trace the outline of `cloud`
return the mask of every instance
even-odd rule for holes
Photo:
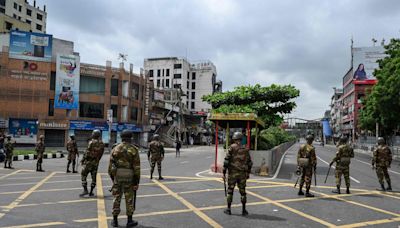
[[[67,1],[37,0],[40,5],[47,4],[48,22],[47,32],[53,34],[57,37],[75,42],[75,48],[84,62],[104,65],[106,60],[112,60],[116,66],[118,53],[128,54],[128,61],[134,63],[136,71],[143,63],[143,59],[150,57],[170,56],[187,57],[191,60],[209,59],[217,66],[218,78],[223,81],[225,91],[239,85],[259,83],[265,85],[276,83],[292,84],[301,90],[301,97],[297,100],[298,106],[292,115],[308,119],[321,118],[330,103],[330,98],[333,92],[332,87],[340,86],[343,76],[350,66],[350,38],[354,38],[356,46],[370,46],[372,38],[388,40],[399,35],[399,27],[393,22],[400,21],[400,1],[395,0],[381,1],[375,0],[357,1],[345,0],[329,1],[309,0],[305,1],[221,0],[189,0],[185,1],[171,0],[167,1],[155,0],[121,0],[117,1],[97,0],[71,0]]]

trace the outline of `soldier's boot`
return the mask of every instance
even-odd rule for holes
[[[37,172],[40,171],[39,166],[40,166],[38,162],[37,165],[36,170]]]
[[[249,214],[247,210],[246,209],[246,202],[242,202],[242,216],[247,216]]]
[[[89,196],[94,196],[93,189],[94,191],[95,186],[91,186],[91,190],[90,191]]]
[[[306,191],[305,197],[314,197],[314,195],[309,192],[309,188],[307,188]]]
[[[78,196],[82,197],[89,194],[87,187],[88,186],[83,186],[84,191],[83,189],[83,192]]]
[[[341,192],[340,185],[339,187],[338,185],[336,190],[332,190],[332,193],[341,194]]]
[[[154,168],[151,168],[150,177],[150,179],[153,179]]]
[[[351,194],[350,189],[349,185],[348,187],[347,185],[346,194]]]
[[[9,168],[7,166],[7,162],[4,162],[4,168]]]
[[[112,219],[111,226],[114,227],[119,227],[118,222],[118,216],[113,216],[113,221]]]
[[[129,216],[128,217],[126,228],[127,227],[134,227],[138,225],[138,222],[132,219],[132,215],[131,215]]]
[[[301,184],[299,190],[298,195],[300,196],[304,195],[304,192],[302,190],[303,186]]]
[[[159,178],[157,179],[162,180],[164,179],[161,174],[161,169],[158,169],[159,177]]]
[[[76,169],[76,164],[74,161],[72,164],[72,171],[73,169],[72,173],[78,173]]]
[[[71,173],[70,168],[69,170],[70,164],[70,162],[67,163],[67,168],[66,173]]]
[[[231,215],[231,204],[232,203],[228,202],[227,207],[224,211],[225,214],[230,215]]]
[[[8,164],[8,168],[10,169],[14,169],[15,168],[11,166],[11,160]]]
[[[388,187],[385,189],[388,191],[392,191],[391,182],[389,181],[387,181]]]
[[[381,182],[381,189],[379,189],[377,190],[386,191],[386,189],[383,182],[382,184]]]
[[[43,170],[42,165],[42,163],[40,163],[39,166],[39,171],[41,172],[45,172],[45,170]]]

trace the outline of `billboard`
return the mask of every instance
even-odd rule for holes
[[[60,109],[78,109],[79,103],[79,93],[80,71],[80,61],[79,56],[71,55],[58,55],[56,65],[56,85],[55,92],[54,107]]]
[[[51,62],[52,54],[52,35],[37,33],[26,32],[13,30],[10,34],[9,58],[39,61]]]
[[[13,137],[16,142],[16,143],[25,144],[35,144],[37,140],[37,120],[35,119],[18,119],[10,118],[9,121],[9,132]]]
[[[386,56],[384,46],[374,46],[372,47],[367,47],[353,48],[352,52],[353,54],[353,79],[359,81],[372,80],[376,80],[373,74],[374,70],[379,67],[377,60],[382,59]]]

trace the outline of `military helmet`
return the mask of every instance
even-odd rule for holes
[[[233,140],[238,140],[242,139],[243,136],[241,132],[235,132],[232,137]]]
[[[132,132],[133,131],[127,130],[123,130],[120,135],[121,139],[131,139],[133,135]]]
[[[98,138],[102,135],[101,134],[100,130],[96,129],[97,130],[93,130],[92,135],[92,137],[97,139]]]
[[[73,135],[72,133],[70,136],[71,139],[74,139],[75,137],[74,133]]]
[[[158,134],[154,134],[152,138],[153,140],[158,141],[160,137],[159,136]]]
[[[378,137],[378,140],[377,141],[378,145],[381,145],[385,144],[385,139],[382,137]]]
[[[347,143],[348,139],[346,136],[341,136],[339,141],[341,141],[339,142],[344,144]]]
[[[11,139],[13,137],[11,135],[7,135],[6,137],[7,139]]]
[[[312,140],[314,140],[314,136],[310,134],[309,133],[306,137],[306,139],[307,141]]]
[[[39,139],[44,139],[45,138],[44,135],[41,135],[40,134]]]

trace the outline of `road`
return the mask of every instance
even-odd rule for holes
[[[293,173],[296,167],[295,159],[298,143],[288,150],[279,173],[276,179],[251,176],[247,186],[249,216],[243,218],[240,214],[240,197],[236,189],[234,197],[233,216],[224,215],[225,202],[223,186],[220,176],[211,174],[207,171],[212,163],[214,156],[213,147],[182,148],[181,158],[175,158],[175,154],[168,153],[163,163],[163,173],[165,181],[149,180],[149,166],[145,154],[141,155],[142,178],[137,200],[137,208],[133,218],[139,221],[139,227],[325,227],[357,227],[369,225],[377,227],[400,227],[400,193],[395,191],[400,189],[400,169],[398,163],[393,164],[391,175],[395,192],[382,192],[374,190],[379,186],[374,172],[369,165],[371,159],[366,155],[357,154],[351,165],[352,187],[352,194],[335,195],[330,191],[335,188],[333,171],[327,183],[323,183],[330,162],[335,152],[335,148],[317,146],[318,164],[317,187],[311,187],[316,198],[297,197],[297,190],[293,188],[296,177]],[[109,156],[105,154],[99,168],[96,196],[91,198],[78,198],[81,190],[80,174],[65,174],[66,159],[44,160],[44,173],[33,172],[35,161],[14,162],[15,170],[0,169],[0,227],[108,227],[111,221],[112,197],[108,190],[112,184],[106,172]],[[124,203],[122,203],[120,226],[124,226],[126,222]]]

